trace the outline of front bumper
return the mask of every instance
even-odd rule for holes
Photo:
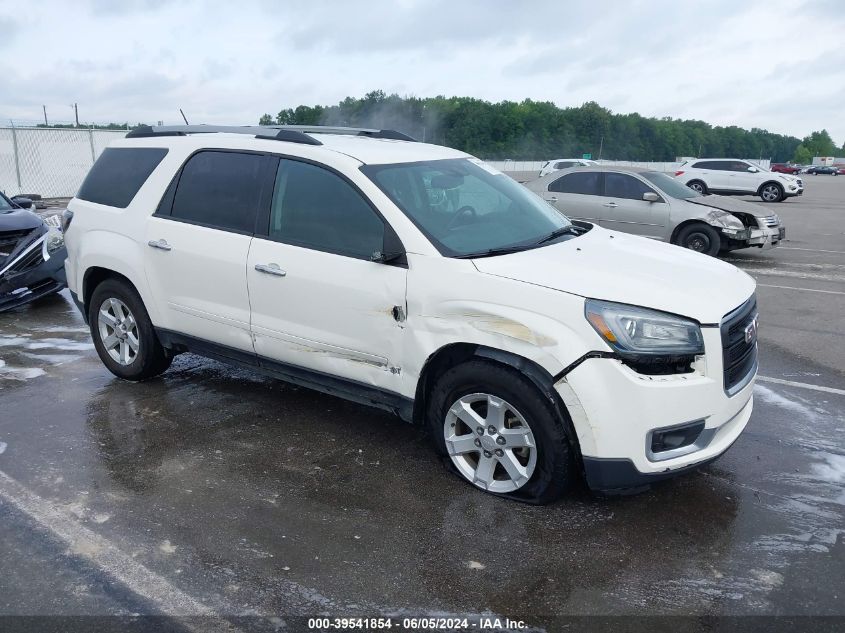
[[[776,247],[785,237],[785,228],[781,226],[775,227],[768,227],[760,229],[752,229],[750,237],[747,241],[747,246],[752,246],[767,250]]]
[[[63,247],[46,257],[39,264],[20,272],[9,270],[0,275],[0,312],[15,308],[56,292],[67,286],[65,263],[67,256],[67,250]],[[38,241],[36,248],[41,249],[40,241],[43,240],[43,235]]]
[[[717,458],[729,448],[742,432],[749,421],[753,407],[752,391],[756,372],[756,363],[741,389],[729,396],[724,389],[721,336],[719,328],[702,328],[706,353],[697,361],[694,373],[668,376],[647,376],[638,373],[617,359],[592,358],[581,363],[555,385],[570,414],[580,443],[588,485],[595,490],[607,491],[637,487],[684,472]],[[703,421],[704,430],[695,445],[666,452],[655,459],[649,448],[653,432],[695,421]]]

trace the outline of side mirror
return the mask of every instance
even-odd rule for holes
[[[661,198],[654,192],[644,192],[642,198],[643,200],[652,203],[656,202]]]
[[[30,209],[33,207],[33,203],[31,199],[26,197],[20,196],[11,197],[11,201],[20,207],[26,209]]]
[[[749,166],[751,167],[748,167],[747,171],[751,173],[757,173],[758,171],[759,170],[755,167]]]

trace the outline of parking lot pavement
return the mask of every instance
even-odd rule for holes
[[[789,242],[774,251],[731,254],[730,259],[758,278],[761,316],[761,380],[755,389],[755,411],[747,430],[725,456],[707,468],[631,497],[599,498],[579,488],[552,506],[536,507],[507,502],[479,492],[446,473],[421,433],[389,415],[189,355],[180,356],[162,378],[138,385],[117,380],[101,366],[79,315],[65,294],[0,315],[0,550],[0,614],[68,613],[115,614],[139,613],[253,615],[500,614],[553,630],[557,614],[845,615],[845,439],[845,348],[839,335],[845,297],[842,213],[845,178],[809,182],[806,196],[773,207],[787,221]]]

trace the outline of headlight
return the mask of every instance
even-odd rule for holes
[[[721,210],[713,209],[708,213],[707,218],[708,223],[718,227],[740,229],[745,228],[743,224],[736,216]]]
[[[698,355],[704,352],[703,340],[699,324],[692,320],[662,312],[624,304],[588,299],[585,308],[586,318],[603,339],[617,352],[624,357],[637,357],[643,355]]]
[[[44,240],[44,249],[46,253],[45,259],[46,259],[64,246],[64,240],[61,231],[56,228],[50,228],[48,231]]]

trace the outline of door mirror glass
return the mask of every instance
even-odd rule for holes
[[[757,173],[758,171],[759,170],[755,167],[751,166],[747,168],[747,171],[751,173]]]
[[[643,200],[651,203],[659,201],[659,195],[654,192],[646,192],[641,195]]]

